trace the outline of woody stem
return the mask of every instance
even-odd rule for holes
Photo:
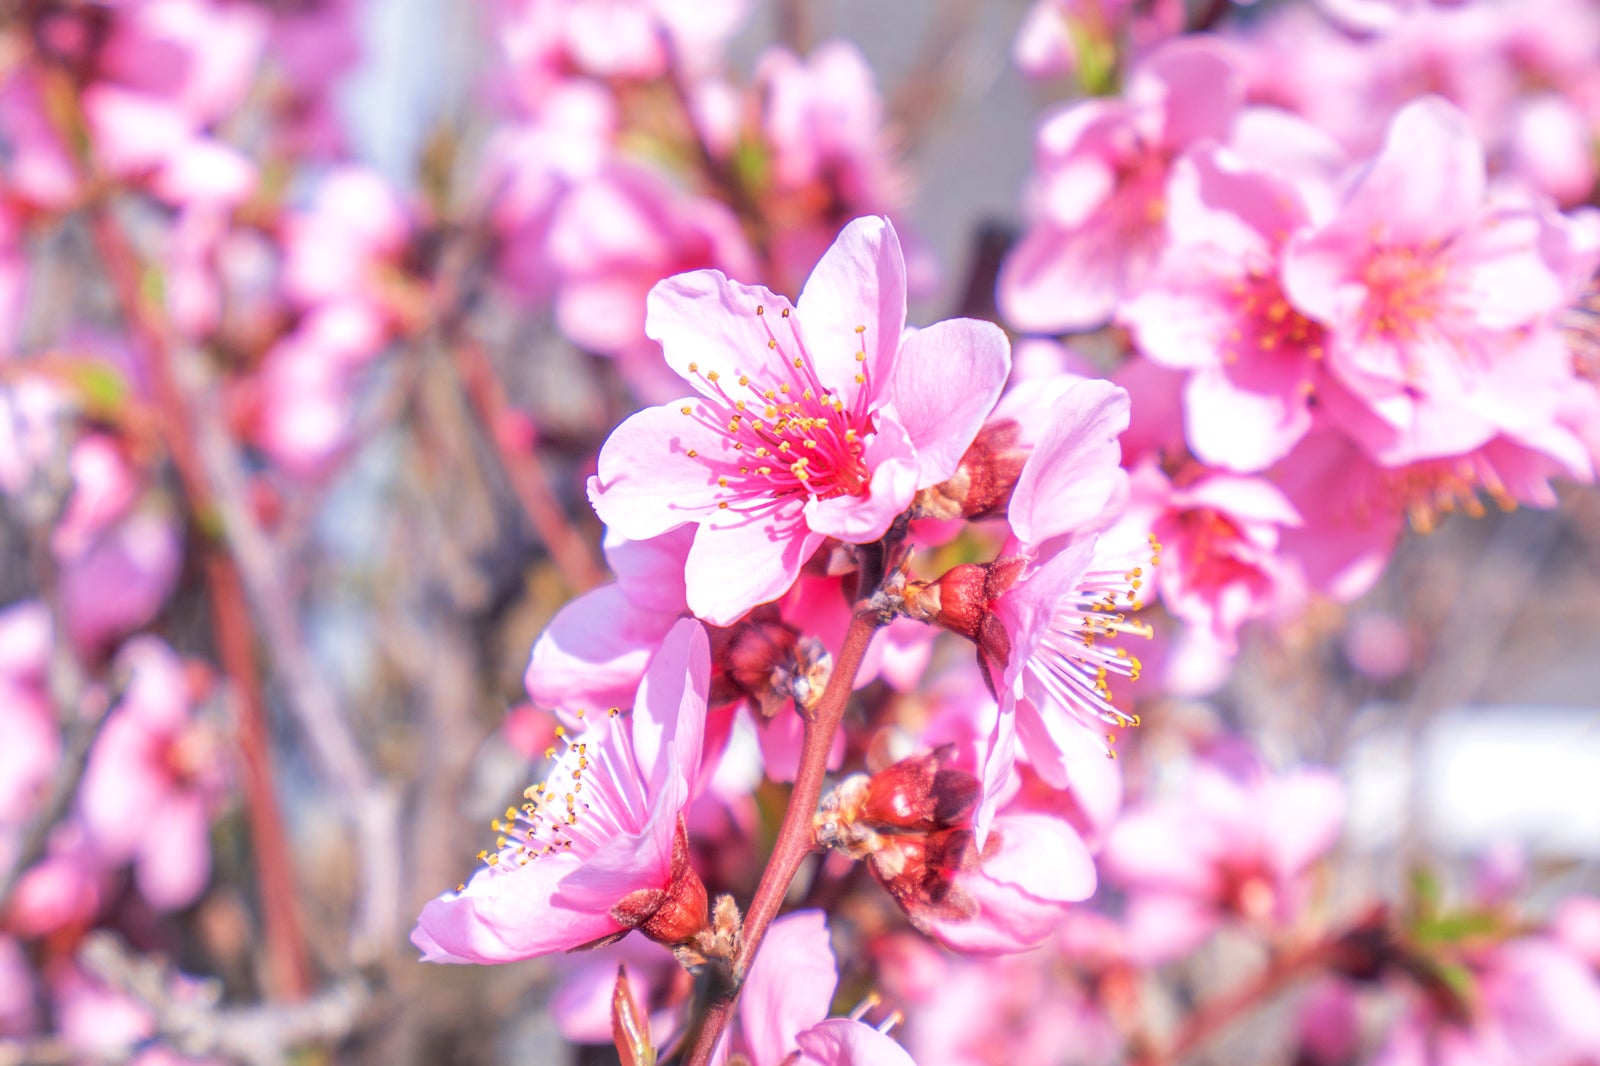
[[[734,965],[735,984],[729,988],[718,989],[705,1008],[684,1059],[685,1066],[705,1066],[732,1017],[742,982],[769,926],[777,914],[804,859],[814,849],[813,818],[820,801],[830,751],[871,638],[884,621],[870,601],[882,579],[885,550],[882,542],[863,547],[857,606],[825,690],[811,717],[804,722],[801,758],[788,804],[772,851],[744,919],[741,946]]]

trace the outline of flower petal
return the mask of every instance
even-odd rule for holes
[[[809,358],[821,384],[845,401],[846,408],[858,409],[857,399],[864,393],[869,399],[886,386],[894,374],[906,313],[906,284],[904,259],[898,236],[886,216],[860,217],[847,225],[816,266],[802,290],[797,309]],[[858,373],[867,379],[863,385],[855,383]],[[865,361],[857,361],[856,352],[865,352]]]
[[[550,854],[516,869],[481,869],[461,892],[447,893],[425,905],[410,940],[423,954],[423,961],[457,963],[494,963],[516,961],[554,952],[570,950],[622,931],[623,927],[604,910],[575,907],[553,899],[558,882],[582,865],[582,860],[571,854]]]
[[[952,319],[909,333],[901,346],[888,391],[895,418],[905,430],[916,452],[919,475],[917,488],[938,484],[953,475],[962,457],[997,402],[1010,371],[1010,349],[1004,333],[995,324],[971,319]]]

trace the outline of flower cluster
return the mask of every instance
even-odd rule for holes
[[[1279,1061],[1309,1066],[1582,1066],[1600,1063],[1600,883],[1593,878],[1593,721],[1554,705],[1588,700],[1598,514],[1585,496],[1600,455],[1600,14],[1585,0],[1035,0],[1017,17],[1009,60],[983,43],[1000,8],[649,0],[509,0],[431,7],[328,0],[27,0],[0,15],[0,1061],[187,1063],[547,1058],[550,1029],[632,1066],[949,1066]]]

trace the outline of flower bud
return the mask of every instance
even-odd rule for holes
[[[912,517],[947,520],[984,518],[1002,513],[1008,504],[1028,453],[1019,443],[1020,427],[1010,419],[984,425],[964,454],[955,473],[948,480],[920,492],[913,504]]]
[[[689,941],[708,927],[708,899],[704,885],[690,863],[686,827],[681,816],[672,851],[669,883],[665,889],[656,888],[640,889],[626,895],[612,908],[611,917],[625,926],[638,929],[648,937],[664,945],[673,946]]]
[[[831,658],[820,642],[803,636],[793,627],[779,620],[776,610],[758,610],[734,626],[720,631],[714,654],[712,703],[725,702],[748,698],[763,717],[772,718],[792,700],[809,709],[819,699],[831,668]]]

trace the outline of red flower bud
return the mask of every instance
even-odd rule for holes
[[[1015,421],[1003,420],[985,425],[964,454],[955,473],[947,480],[920,493],[913,505],[913,517],[950,520],[958,518],[977,519],[1002,513],[1008,505],[1028,452],[1019,444],[1020,430]]]

